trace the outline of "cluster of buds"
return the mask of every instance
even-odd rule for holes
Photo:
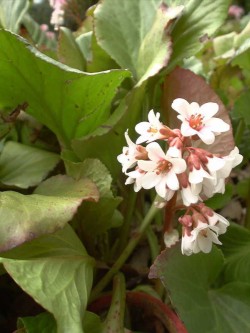
[[[209,252],[213,242],[219,244],[218,237],[222,229],[214,224],[214,216],[220,221],[216,213],[199,203],[217,193],[225,193],[225,181],[234,167],[241,163],[243,157],[236,146],[229,155],[225,156],[214,154],[198,147],[197,142],[201,141],[207,145],[213,144],[216,136],[229,130],[230,126],[221,119],[213,117],[219,110],[218,104],[210,102],[200,106],[195,102],[190,104],[182,98],[173,100],[172,107],[178,114],[177,118],[181,121],[181,129],[171,129],[163,124],[160,120],[160,114],[151,110],[148,115],[148,122],[142,122],[136,125],[135,129],[139,136],[134,144],[126,131],[125,136],[128,145],[118,157],[118,161],[122,164],[122,170],[128,177],[125,184],[133,184],[136,192],[143,188],[148,189],[154,188],[161,199],[161,207],[170,200],[177,191],[178,200],[181,200],[188,211],[193,204],[196,208],[191,217],[186,213],[180,221],[183,226],[182,253],[187,254],[196,253],[200,251]],[[157,141],[164,141],[166,149],[162,148]],[[226,219],[222,225],[227,226]],[[146,147],[140,145],[146,142]],[[207,240],[202,242],[202,238]]]

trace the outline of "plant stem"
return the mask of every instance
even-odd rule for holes
[[[132,191],[133,192],[129,193],[128,201],[126,209],[126,216],[125,216],[123,225],[121,229],[120,240],[119,248],[118,253],[121,253],[124,248],[126,243],[127,243],[128,238],[131,224],[131,221],[133,213],[136,200],[137,197],[136,192]]]
[[[173,228],[173,218],[175,210],[176,205],[177,193],[175,193],[173,197],[169,200],[165,208],[165,219],[163,229],[163,234],[166,232],[171,232]]]
[[[93,289],[91,294],[90,297],[90,301],[91,301],[95,300],[111,280],[114,275],[115,274],[116,274],[126,261],[133,251],[137,245],[144,233],[146,229],[154,217],[155,215],[159,210],[159,209],[155,207],[154,202],[140,225],[138,230],[132,237],[126,247],[112,267],[110,269]]]

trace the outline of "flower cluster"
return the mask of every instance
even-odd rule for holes
[[[118,157],[118,161],[122,164],[122,170],[128,177],[125,184],[134,184],[134,190],[138,191],[143,188],[148,189],[154,188],[161,199],[161,206],[172,198],[176,192],[179,198],[187,208],[193,205],[196,209],[191,216],[186,214],[180,221],[183,226],[182,252],[186,254],[201,252],[210,252],[212,242],[219,244],[218,236],[223,228],[214,223],[214,216],[218,218],[217,214],[198,203],[218,193],[225,193],[225,181],[232,169],[243,161],[237,146],[226,156],[215,154],[201,148],[196,144],[200,140],[207,145],[213,144],[218,135],[230,129],[230,125],[218,118],[213,117],[219,110],[218,104],[209,102],[200,106],[195,102],[190,104],[182,98],[173,100],[172,107],[178,114],[178,118],[181,122],[181,129],[171,129],[163,124],[160,120],[160,114],[151,110],[148,115],[148,122],[142,122],[136,125],[135,129],[139,136],[135,144],[129,137],[128,132],[125,133],[127,145]],[[158,144],[159,139],[163,142],[164,149]],[[147,143],[145,148],[141,143]],[[185,224],[188,219],[190,225]],[[229,225],[224,222],[224,226]]]
[[[49,0],[50,4],[50,5],[53,9],[53,11],[51,17],[50,23],[55,26],[55,30],[58,30],[60,26],[64,23],[64,7],[66,3],[66,0]]]

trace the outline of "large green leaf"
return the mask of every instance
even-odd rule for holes
[[[197,333],[203,332],[204,333],[228,333],[249,332],[250,328],[250,324],[248,319],[250,308],[250,297],[249,299],[250,284],[235,282],[226,285],[220,288],[215,288],[216,283],[216,279],[223,267],[223,257],[220,251],[216,248],[209,254],[200,253],[189,257],[182,255],[179,244],[171,248],[162,252],[158,257],[151,269],[150,278],[159,277],[170,294],[173,304],[187,328],[188,332]]]
[[[100,125],[107,120],[110,114],[110,105],[118,87],[124,78],[129,76],[129,72],[117,70],[93,74],[84,73],[61,64],[40,53],[21,38],[6,31],[0,31],[0,69],[1,73],[0,80],[0,88],[5,91],[0,97],[0,108],[2,105],[11,107],[27,102],[29,106],[26,111],[35,117],[42,123],[48,126],[58,137],[64,146],[70,147],[70,140],[73,138],[78,138],[90,133]]]
[[[83,179],[76,181],[66,176],[59,175],[51,178],[40,184],[40,186],[36,189],[35,194],[29,195],[23,195],[16,192],[8,191],[0,193],[0,250],[5,251],[41,235],[51,233],[64,226],[67,222],[71,220],[83,200],[98,200],[98,191],[95,185],[89,179]]]
[[[55,166],[59,161],[60,157],[53,153],[29,146],[24,145],[16,142],[8,141],[4,146],[4,148],[0,156],[0,182],[6,185],[15,186],[22,188],[27,188],[31,186],[34,186],[41,182],[46,176]]]
[[[50,236],[44,236],[39,239],[33,241],[25,244],[19,248],[16,248],[5,255],[1,260],[6,270],[20,287],[29,294],[40,304],[46,309],[53,314],[57,322],[57,333],[64,333],[72,332],[77,333],[83,333],[83,320],[89,294],[92,284],[93,267],[94,263],[93,259],[89,257],[80,241],[71,228],[69,226]]]
[[[226,234],[221,237],[223,243],[223,247],[222,249],[226,257],[226,265],[224,274],[224,278],[227,282],[236,281],[246,282],[249,283],[250,269],[250,231],[244,227],[232,223],[229,228]]]
[[[61,27],[59,33],[58,45],[57,50],[58,59],[64,64],[69,66],[80,70],[84,70],[86,66],[84,57],[72,33],[69,29],[65,27]]]
[[[47,312],[45,312],[33,317],[26,317],[18,318],[17,327],[21,330],[16,332],[25,333],[56,333],[56,324],[55,320],[53,316]],[[103,324],[101,322],[100,317],[93,313],[86,310],[84,317],[83,326],[84,332],[89,333],[87,332],[96,333],[102,333],[102,329]]]
[[[84,160],[86,158],[96,158],[96,151],[98,151],[98,159],[105,164],[105,165],[111,173],[113,178],[117,178],[121,171],[121,167],[117,160],[117,156],[122,153],[122,148],[126,143],[124,136],[125,131],[129,128],[133,135],[133,129],[138,121],[142,120],[141,113],[143,106],[145,95],[146,82],[140,86],[133,89],[120,103],[118,107],[109,119],[105,123],[104,125],[91,134],[81,139],[76,139],[72,141],[72,146],[76,154],[80,160]],[[112,142],[112,152],[111,154],[110,145]]]
[[[95,237],[113,227],[119,227],[123,221],[121,213],[116,210],[122,199],[119,197],[114,197],[111,188],[112,179],[110,174],[106,167],[97,159],[87,159],[83,162],[79,163],[74,163],[66,159],[65,160],[67,173],[77,179],[81,179],[83,177],[92,180],[98,188],[100,195],[98,202],[86,202],[81,205],[78,212],[79,223],[81,223],[81,229],[84,230],[85,238],[87,238],[88,242]]]
[[[0,27],[11,31],[15,33],[19,33],[19,28],[23,17],[29,8],[30,2],[29,0],[0,0]]]
[[[246,124],[247,125],[249,126],[250,124],[250,114],[249,110],[250,96],[250,90],[245,90],[247,91],[243,92],[235,102],[233,110],[233,114],[234,116],[242,118]]]
[[[223,23],[227,16],[228,11],[228,7],[231,1],[229,0],[205,0],[201,1],[199,0],[189,0],[186,4],[183,14],[176,23],[171,34],[173,42],[173,52],[168,68],[173,69],[175,65],[181,62],[185,58],[189,58],[198,52],[203,46],[201,39],[205,34],[208,37],[212,36]]]
[[[44,312],[34,317],[27,317],[19,318],[17,324],[17,328],[21,330],[22,328],[23,333],[38,333],[36,332],[43,333],[56,333],[56,323],[53,317],[48,313]]]
[[[166,65],[169,59],[171,51],[171,44],[170,39],[165,29],[172,19],[165,6],[160,6],[162,0],[140,0],[134,1],[120,0],[116,0],[114,5],[114,0],[106,0],[98,5],[94,13],[95,21],[95,31],[99,45],[123,68],[129,68],[133,73],[136,80],[141,82],[154,75],[162,68]]]

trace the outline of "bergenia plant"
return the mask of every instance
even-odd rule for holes
[[[250,88],[250,42],[249,1],[243,0],[230,6],[229,0],[0,0],[0,297],[0,331],[4,333],[139,333],[249,333],[250,293],[250,118],[249,114]]]
[[[126,131],[125,136],[128,146],[123,148],[123,152],[118,156],[118,160],[122,165],[122,170],[128,177],[125,184],[133,184],[136,192],[142,189],[150,189],[154,188],[158,196],[155,203],[160,209],[173,199],[171,210],[174,202],[174,211],[182,210],[184,214],[178,219],[182,230],[181,250],[183,254],[188,255],[202,251],[206,253],[210,252],[212,248],[212,243],[221,244],[218,238],[219,235],[225,233],[229,224],[228,220],[205,205],[203,201],[217,193],[224,193],[226,180],[233,168],[241,163],[243,158],[236,146],[228,155],[214,154],[209,151],[209,145],[213,144],[217,136],[224,132],[229,131],[230,125],[215,116],[219,109],[218,104],[210,102],[200,105],[196,102],[188,103],[184,98],[176,98],[172,104],[172,108],[179,114],[177,118],[181,121],[180,128],[171,129],[160,121],[160,112],[155,114],[153,110],[149,111],[148,122],[141,122],[135,126],[135,131],[140,135],[134,144]],[[168,230],[163,230],[165,244],[171,247],[178,239],[178,233],[174,232],[175,238],[171,229],[171,221],[168,221]],[[200,147],[202,142],[207,145],[207,150]],[[140,144],[145,143],[145,147]]]

